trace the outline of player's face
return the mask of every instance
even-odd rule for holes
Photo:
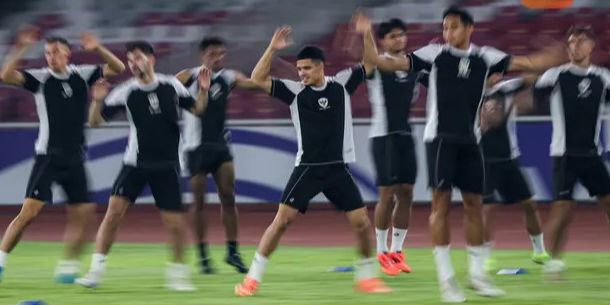
[[[319,85],[324,77],[324,70],[323,68],[324,64],[320,61],[314,61],[310,59],[302,59],[297,61],[296,65],[298,72],[299,77],[304,85]]]
[[[407,41],[407,37],[406,32],[399,28],[395,28],[385,35],[381,42],[382,46],[387,52],[394,53],[400,52],[404,50],[406,46]]]
[[[210,67],[213,71],[217,71],[222,69],[224,65],[224,58],[226,54],[226,50],[224,46],[211,46],[206,49],[201,53],[201,57],[202,63]]]
[[[463,47],[467,46],[474,28],[472,25],[466,26],[463,24],[459,16],[455,15],[449,15],[444,18],[443,23],[443,37],[445,41],[449,44],[454,47]]]
[[[576,35],[571,35],[568,39],[568,52],[571,59],[575,61],[581,61],[585,59],[590,57],[592,53],[595,46],[595,42],[585,34],[578,34]]]
[[[47,43],[45,46],[45,57],[47,64],[52,70],[57,71],[61,71],[65,69],[69,63],[71,53],[69,47],[61,43],[57,42]]]
[[[145,78],[146,75],[152,73],[155,60],[153,55],[147,55],[141,51],[136,49],[136,50],[127,53],[128,64],[131,72],[135,76],[139,78]]]

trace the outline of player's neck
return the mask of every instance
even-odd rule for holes
[[[53,73],[58,74],[64,74],[66,73],[68,69],[67,66],[65,66],[61,68],[55,68],[49,67],[49,68]]]
[[[470,46],[470,41],[466,41],[466,42],[460,44],[454,45],[452,45],[453,48],[466,51],[469,50]]]
[[[397,51],[393,51],[395,52],[389,51],[385,52],[391,56],[395,57],[399,57],[405,55],[405,51],[404,50],[401,50]]]
[[[311,86],[316,88],[320,88],[324,87],[326,83],[326,79],[323,77],[321,78],[317,81],[315,83],[311,83]]]
[[[147,85],[152,83],[156,80],[155,79],[154,73],[152,74],[145,74],[141,77],[137,77],[138,82],[143,85]]]
[[[578,67],[582,68],[587,69],[591,64],[590,58],[584,58],[586,59],[578,60],[572,60],[571,63],[572,64]]]

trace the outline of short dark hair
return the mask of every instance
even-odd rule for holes
[[[568,29],[567,34],[566,32],[568,38],[573,35],[584,35],[588,37],[590,39],[595,40],[596,35],[595,34],[594,29],[589,25],[585,26],[573,26]]]
[[[136,50],[140,50],[143,53],[147,55],[154,55],[154,49],[152,45],[146,41],[140,40],[136,41],[132,41],[125,44],[125,49],[126,47],[127,52],[132,52]]]
[[[447,16],[454,15],[459,17],[463,25],[467,26],[474,25],[474,20],[471,14],[465,10],[458,7],[452,6],[445,10],[443,14],[443,18],[444,20]]]
[[[324,51],[318,47],[314,46],[304,46],[299,52],[297,56],[297,60],[308,59],[312,59],[310,60],[325,62],[325,58]]]
[[[393,18],[389,20],[380,24],[379,25],[377,29],[376,34],[379,39],[383,39],[388,33],[395,29],[399,29],[406,32],[407,28],[406,24],[401,20],[397,18]]]
[[[64,45],[69,48],[71,48],[71,47],[69,43],[65,38],[58,36],[50,36],[45,39],[47,44],[55,43],[59,43]]]
[[[207,37],[203,38],[199,45],[199,50],[203,52],[204,51],[208,48],[212,46],[224,46],[225,44],[224,40],[222,38],[215,36],[209,36],[211,37]]]

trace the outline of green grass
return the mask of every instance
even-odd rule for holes
[[[409,261],[414,269],[414,274],[385,279],[395,292],[387,295],[364,295],[353,292],[351,273],[335,273],[327,272],[330,267],[350,265],[355,257],[354,250],[346,248],[309,248],[283,247],[273,256],[258,295],[252,298],[238,298],[233,296],[233,286],[243,278],[221,262],[225,250],[220,247],[211,248],[219,274],[205,276],[194,274],[195,283],[199,290],[193,293],[177,293],[164,290],[164,274],[167,251],[165,245],[149,244],[116,244],[108,260],[108,269],[103,286],[94,291],[75,286],[55,284],[52,280],[55,265],[62,248],[59,243],[23,242],[10,256],[4,279],[0,286],[0,305],[13,305],[23,300],[43,299],[50,305],[105,305],[208,304],[212,305],[235,304],[310,304],[314,305],[381,304],[440,304],[431,250],[427,249],[412,249],[408,251]],[[544,282],[540,273],[540,267],[529,262],[529,251],[497,251],[495,255],[502,267],[525,267],[530,273],[517,276],[495,276],[496,283],[507,291],[507,297],[495,300],[481,298],[468,291],[467,295],[469,303],[476,304],[490,303],[497,304],[577,304],[586,302],[597,305],[610,303],[610,266],[607,253],[572,253],[567,256],[569,270],[566,282],[550,284]],[[464,251],[456,250],[452,255],[461,285],[465,288],[467,263]],[[243,248],[245,258],[250,261],[254,248]],[[89,266],[88,254],[84,259],[84,266]]]

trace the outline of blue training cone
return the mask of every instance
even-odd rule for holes
[[[329,269],[329,272],[352,272],[354,271],[354,267],[352,266],[338,266],[336,267],[331,267],[333,268]]]

